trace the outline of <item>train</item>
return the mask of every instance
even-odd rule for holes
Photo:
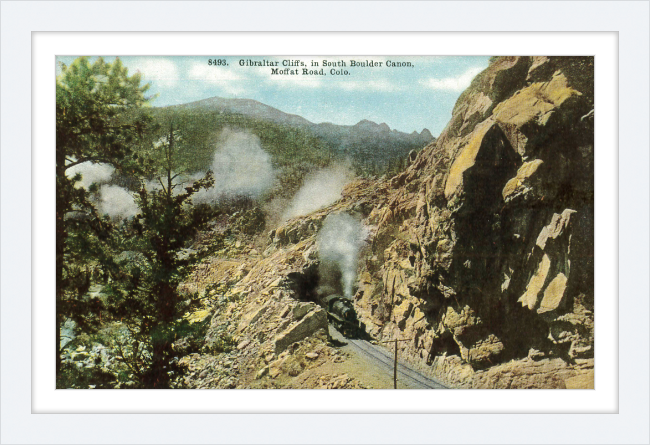
[[[292,272],[287,275],[289,287],[295,292],[297,299],[304,301],[311,301],[317,303],[327,311],[328,321],[334,327],[345,336],[349,338],[364,338],[368,335],[365,332],[365,325],[358,320],[353,303],[351,299],[340,295],[340,289],[327,283],[321,284],[322,280],[319,271],[318,264],[314,264],[298,272]],[[329,282],[338,281],[330,279]]]
[[[365,331],[363,324],[358,320],[357,315],[351,300],[340,295],[334,294],[326,297],[322,300],[327,312],[328,322],[334,326],[338,331],[346,337],[361,337]]]

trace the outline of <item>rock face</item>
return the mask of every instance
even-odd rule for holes
[[[319,275],[317,235],[329,213],[345,212],[362,219],[368,234],[361,251],[353,304],[369,335],[378,340],[409,339],[399,343],[399,355],[449,385],[467,388],[593,388],[594,368],[594,283],[593,279],[594,205],[593,57],[499,57],[477,76],[456,102],[451,120],[438,139],[410,157],[407,169],[394,178],[356,181],[346,186],[339,201],[309,215],[291,220],[271,232],[262,256],[241,267],[217,261],[198,272],[217,281],[233,281],[211,323],[207,339],[219,345],[251,339],[237,351],[239,366],[251,369],[251,379],[275,379],[283,367],[278,363],[294,350],[293,343],[316,338],[326,324],[326,313],[316,304],[327,285]],[[290,376],[300,372],[299,367],[285,367]],[[231,381],[224,377],[219,385],[226,388]]]
[[[452,376],[462,370],[464,386],[481,370],[515,359],[525,368],[531,347],[553,362],[542,370],[549,373],[562,366],[562,378],[544,379],[535,374],[534,381],[561,388],[575,374],[586,375],[583,367],[593,366],[593,58],[559,57],[500,57],[476,78],[456,103],[451,120],[436,142],[423,149],[406,171],[391,180],[394,189],[386,205],[374,208],[367,222],[377,226],[371,251],[362,267],[360,289],[356,296],[357,309],[372,335],[390,338],[395,334],[414,341],[401,343],[403,356],[432,365],[451,383],[462,380]],[[483,372],[479,387],[491,386]],[[516,386],[530,386],[522,376]]]

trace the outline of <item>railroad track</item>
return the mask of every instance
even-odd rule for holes
[[[348,345],[356,353],[367,361],[373,367],[376,372],[385,372],[392,377],[394,370],[394,357],[392,352],[381,346],[373,344],[365,340],[345,338],[330,325],[330,332],[335,339]],[[405,387],[413,389],[447,389],[447,387],[440,383],[418,372],[405,363],[398,361],[397,377],[398,387]]]

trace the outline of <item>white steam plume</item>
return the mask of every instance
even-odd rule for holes
[[[114,185],[102,185],[99,192],[100,196],[98,204],[98,209],[101,214],[107,215],[114,220],[122,220],[131,218],[138,214],[139,208],[136,203],[132,194],[124,188]]]
[[[284,220],[299,216],[305,215],[331,204],[341,198],[342,191],[346,184],[352,180],[354,175],[348,168],[341,166],[336,166],[320,170],[307,177],[303,185],[292,200],[288,208],[283,215]]]
[[[209,189],[198,192],[193,198],[193,203],[215,203],[225,198],[244,197],[256,198],[271,187],[275,178],[275,173],[271,161],[271,156],[262,149],[259,138],[249,132],[236,131],[226,128],[221,133],[211,168],[215,181],[214,186]]]
[[[75,183],[75,188],[80,188],[88,189],[93,183],[102,184],[97,194],[89,198],[95,203],[100,214],[107,215],[114,220],[122,220],[131,218],[139,213],[139,208],[135,202],[133,195],[127,190],[116,185],[107,185],[105,183],[110,181],[115,169],[114,167],[108,164],[87,161],[69,168],[66,172],[67,178],[72,178],[79,173],[82,179]]]
[[[345,213],[331,214],[326,217],[317,239],[319,256],[321,263],[321,277],[326,281],[338,272],[340,273],[341,288],[345,297],[352,298],[354,283],[356,279],[359,251],[367,237],[367,231],[360,221]],[[331,276],[323,276],[323,271],[326,271],[325,275]]]
[[[66,176],[71,179],[79,172],[81,175],[81,180],[74,184],[76,188],[81,188],[88,189],[89,186],[94,183],[103,183],[109,181],[115,169],[110,164],[94,163],[87,161],[69,168],[66,171]]]

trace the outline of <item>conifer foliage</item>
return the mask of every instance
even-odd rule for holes
[[[178,286],[189,273],[199,254],[187,251],[186,247],[194,238],[198,231],[206,229],[213,211],[209,206],[192,205],[191,199],[198,191],[211,187],[214,182],[211,171],[200,179],[183,180],[183,175],[175,172],[177,151],[175,145],[177,134],[171,126],[168,137],[156,147],[154,156],[158,165],[150,179],[143,181],[137,197],[140,213],[121,232],[120,250],[127,251],[141,260],[115,265],[112,283],[107,291],[112,295],[110,307],[115,317],[121,319],[128,328],[134,345],[129,353],[122,353],[122,358],[139,380],[141,387],[150,388],[169,388],[170,378],[179,372],[175,364],[172,345],[182,327],[183,304],[178,292]]]
[[[141,74],[130,75],[118,58],[111,64],[99,58],[92,63],[85,57],[80,57],[69,66],[62,66],[56,85],[57,138],[56,143],[56,264],[57,332],[57,381],[61,381],[60,329],[66,319],[72,319],[80,331],[87,333],[100,328],[101,320],[119,322],[126,335],[116,335],[113,346],[139,388],[168,388],[175,373],[173,343],[184,328],[182,301],[178,292],[178,286],[198,257],[187,249],[199,230],[205,229],[214,210],[209,206],[192,204],[192,195],[215,184],[212,173],[188,175],[179,156],[180,131],[174,129],[172,119],[154,125],[146,110],[148,85],[141,85]],[[96,186],[81,186],[82,175],[70,175],[70,169],[84,163],[108,164],[117,171],[116,178],[130,185],[123,192],[133,194],[139,211],[135,216],[117,221],[100,215],[97,209]],[[91,284],[101,282],[103,299],[86,298]],[[161,125],[168,125],[169,132],[153,144],[151,134],[160,134]]]
[[[69,66],[62,65],[56,80],[56,302],[57,324],[60,328],[66,317],[73,319],[82,327],[89,327],[89,315],[94,308],[88,306],[81,297],[88,290],[92,273],[86,265],[88,257],[97,251],[110,228],[99,216],[87,190],[78,186],[80,175],[69,177],[68,172],[72,167],[86,162],[110,164],[120,170],[136,171],[138,163],[132,156],[134,152],[133,148],[141,138],[149,120],[142,113],[137,117],[132,112],[144,106],[149,99],[144,95],[150,85],[141,85],[141,74],[130,75],[119,59],[107,64],[101,57],[92,63],[87,57],[80,57]],[[60,346],[60,329],[56,331],[56,349],[58,353]],[[57,352],[57,377],[60,373],[61,359]]]

